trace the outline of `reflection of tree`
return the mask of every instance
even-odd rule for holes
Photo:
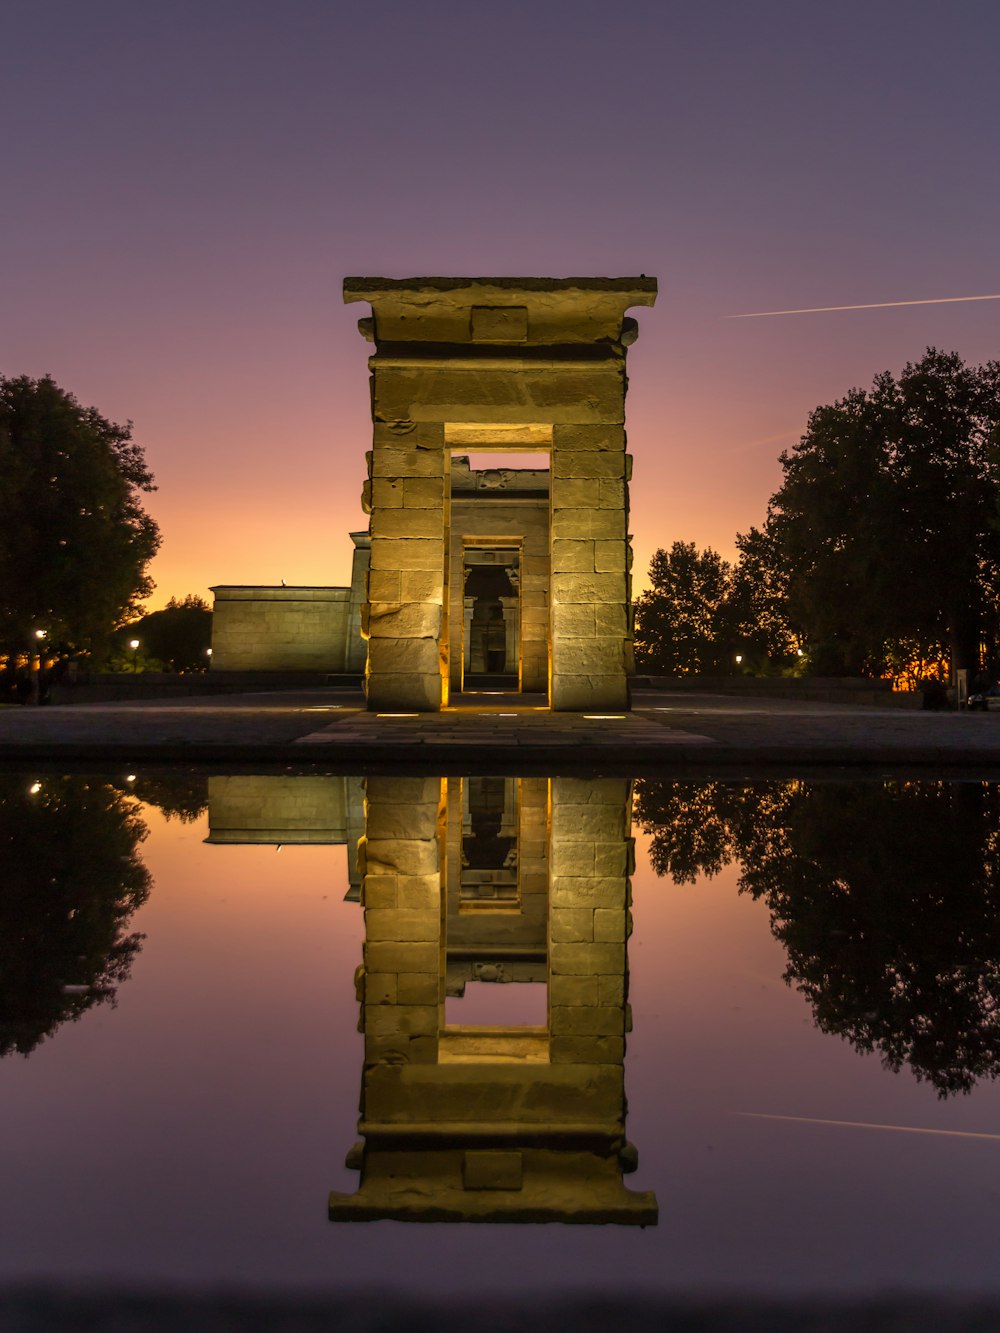
[[[147,898],[151,880],[138,855],[138,846],[147,834],[134,802],[108,785],[80,777],[44,777],[36,785],[21,777],[0,774],[0,842],[5,870],[0,886],[0,1056],[16,1051],[25,1055],[64,1021],[75,1019],[94,1004],[114,1001],[117,984],[126,980],[143,936],[125,933],[132,914]]]
[[[152,772],[140,772],[128,781],[117,780],[114,784],[120,791],[126,791],[146,804],[156,806],[167,819],[177,818],[181,823],[191,823],[198,819],[208,807],[207,775],[201,773],[169,770],[164,769]]]
[[[712,876],[733,859],[743,863],[739,889],[768,902],[773,932],[789,953],[785,978],[810,999],[820,1030],[845,1036],[858,1050],[879,1052],[886,1067],[897,1071],[904,1063],[943,1094],[970,1090],[978,1079],[1000,1075],[1000,788],[997,784],[892,781],[877,783],[769,783],[751,788],[714,784],[640,784],[636,817],[653,836],[652,859],[657,872],[688,883],[699,870]]]

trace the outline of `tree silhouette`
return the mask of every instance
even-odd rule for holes
[[[207,650],[211,644],[212,612],[207,603],[196,595],[190,594],[182,600],[172,598],[164,608],[147,614],[119,630],[115,637],[117,650],[125,661],[129,661],[127,645],[132,638],[139,638],[142,656],[146,660],[154,659],[165,667],[177,671],[205,670],[208,665]]]
[[[1000,361],[971,369],[955,354],[929,348],[919,362],[908,364],[897,378],[887,372],[876,377],[870,390],[853,389],[842,401],[815,409],[800,443],[780,457],[785,480],[770,501],[766,528],[774,570],[786,579],[789,617],[806,632],[814,672],[881,675],[898,643],[930,663],[950,654],[953,667],[994,669],[998,644],[990,638],[987,663],[979,662],[979,643],[995,628],[1000,566],[1000,535],[995,520],[1000,483],[1000,462],[992,445],[1000,418]]]
[[[774,934],[788,952],[785,979],[809,999],[820,1030],[844,1036],[857,1050],[878,1052],[885,1067],[898,1071],[904,1064],[943,1095],[969,1091],[978,1080],[1000,1075],[1000,788],[990,783],[892,782],[784,782],[742,787],[725,784],[640,783],[637,792],[636,818],[653,836],[653,867],[680,882],[691,882],[699,871],[712,876],[732,860],[741,862],[740,890],[767,902]]]
[[[143,803],[155,806],[169,819],[177,818],[181,823],[192,823],[200,817],[208,806],[208,778],[202,773],[164,768],[138,772],[132,779],[119,780],[114,784],[119,790],[136,798]]]
[[[22,652],[37,627],[46,630],[49,649],[103,650],[113,629],[136,613],[138,602],[152,590],[145,568],[159,546],[159,529],[140,504],[140,493],[154,489],[139,446],[131,438],[131,428],[110,423],[93,408],[84,408],[48,376],[36,381],[25,376],[0,380],[0,643]]]
[[[718,553],[710,549],[699,551],[693,543],[674,542],[669,551],[656,550],[649,566],[650,588],[637,598],[635,606],[636,625],[635,638],[636,659],[640,668],[675,675],[732,670],[731,629],[726,616],[733,569]]]
[[[0,1057],[15,1051],[26,1055],[63,1022],[76,1019],[97,1003],[115,1003],[116,987],[127,978],[143,937],[126,931],[133,913],[149,896],[150,878],[137,853],[146,831],[133,800],[104,783],[81,777],[45,777],[33,784],[23,777],[0,774],[0,848],[5,869],[0,885]]]

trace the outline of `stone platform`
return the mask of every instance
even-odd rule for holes
[[[0,708],[0,762],[8,767],[164,762],[213,767],[290,768],[346,773],[393,772],[578,774],[583,769],[627,776],[679,772],[736,776],[763,769],[802,774],[812,771],[907,769],[923,774],[1000,776],[1000,714],[928,713],[860,705],[805,703],[795,701],[636,691],[631,712],[553,713],[521,696],[479,696],[491,702],[423,714],[366,712],[358,691],[330,688],[284,692],[30,708]]]

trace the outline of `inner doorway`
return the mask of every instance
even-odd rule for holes
[[[512,692],[520,690],[520,597],[519,592],[520,548],[465,545],[463,561],[464,621],[462,672],[462,693]]]

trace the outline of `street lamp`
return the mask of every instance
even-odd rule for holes
[[[743,654],[735,654],[735,660],[737,665],[741,665],[743,658]]]
[[[130,639],[129,645],[133,653],[133,673],[137,672],[137,653],[141,642],[137,639]]]
[[[41,676],[42,662],[41,658],[43,642],[47,638],[47,633],[45,629],[38,628],[33,631],[33,637],[35,641],[34,650],[30,655],[28,664],[30,685],[29,694],[29,703],[34,704],[39,704],[41,696]]]

